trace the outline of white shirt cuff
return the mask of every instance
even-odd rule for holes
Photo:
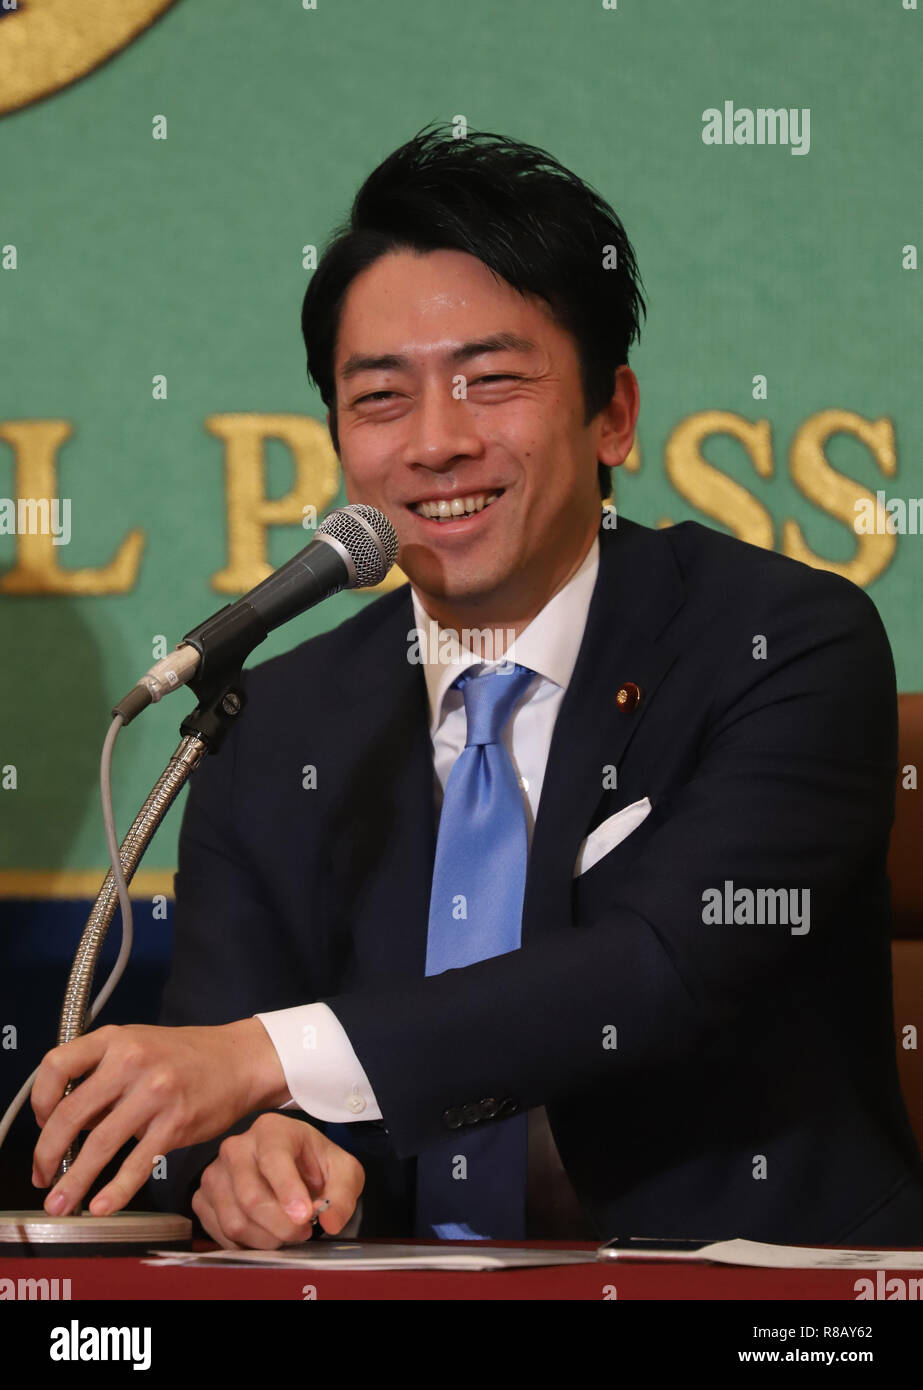
[[[344,1029],[333,1011],[326,1004],[315,1003],[256,1015],[264,1026],[277,1052],[292,1099],[280,1109],[298,1108],[322,1121],[342,1123],[383,1119],[367,1076],[360,1064]]]

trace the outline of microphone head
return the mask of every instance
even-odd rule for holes
[[[348,552],[355,570],[355,578],[347,587],[371,587],[381,582],[395,562],[398,549],[398,539],[393,527],[386,515],[374,507],[364,504],[352,504],[329,513],[318,529],[317,535],[328,535]]]

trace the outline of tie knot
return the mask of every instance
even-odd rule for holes
[[[503,729],[517,701],[525,692],[535,673],[531,669],[517,665],[503,664],[475,676],[463,674],[454,684],[463,693],[466,715],[466,747],[498,743]]]

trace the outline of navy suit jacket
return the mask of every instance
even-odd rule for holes
[[[415,1155],[467,1125],[499,1123],[511,1111],[545,1105],[561,1158],[592,1230],[602,1239],[620,1236],[923,1244],[923,1170],[898,1087],[892,1015],[886,858],[897,774],[895,677],[889,644],[873,602],[850,582],[689,522],[659,531],[620,518],[616,530],[601,529],[599,573],[575,670],[554,729],[529,862],[520,950],[431,978],[423,974],[435,839],[433,763],[423,668],[408,659],[413,616],[409,585],[376,600],[339,627],[245,673],[249,705],[223,747],[194,773],[184,814],[176,882],[175,955],[160,1022],[209,1025],[322,999],[341,1020],[379,1100],[383,1121],[319,1126],[363,1161],[367,1173],[362,1234],[412,1235]],[[730,889],[809,891],[809,929],[704,920],[703,894]],[[646,796],[653,806],[643,824],[581,876],[572,877],[580,842],[611,814]],[[219,1140],[174,1154],[170,1181],[150,1184],[155,1201],[184,1209]],[[615,698],[627,681],[641,689],[636,708]],[[316,788],[304,788],[306,767],[316,767]]]

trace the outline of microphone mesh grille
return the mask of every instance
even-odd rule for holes
[[[341,543],[350,555],[356,570],[356,581],[351,587],[371,587],[381,582],[394,563],[398,548],[397,536],[388,518],[380,510],[365,504],[352,504],[329,513],[318,529],[318,533],[327,534]]]

